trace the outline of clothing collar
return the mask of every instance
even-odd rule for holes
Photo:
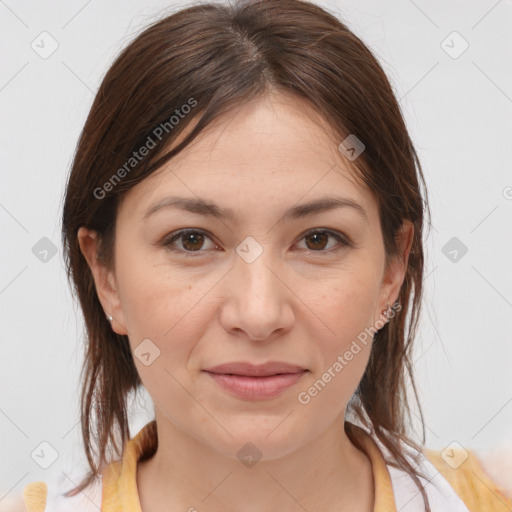
[[[111,463],[106,469],[103,475],[103,490],[101,511],[106,512],[142,512],[137,487],[137,465],[139,461],[148,459],[155,453],[157,446],[156,423],[154,419],[142,428],[135,437],[127,443],[122,459]],[[350,422],[345,422],[347,434],[352,441],[357,440],[359,444],[371,462],[375,493],[374,512],[397,512],[390,475],[381,451],[373,439],[364,429]]]

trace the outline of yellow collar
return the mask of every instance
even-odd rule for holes
[[[114,461],[107,467],[103,475],[102,512],[142,512],[138,494],[136,475],[138,460],[150,458],[156,452],[156,424],[154,420],[142,428],[136,436],[128,442],[121,461]],[[372,464],[375,492],[374,512],[396,512],[396,506],[393,493],[391,479],[382,454],[372,437],[363,429],[346,421],[348,435],[352,438],[356,436]]]

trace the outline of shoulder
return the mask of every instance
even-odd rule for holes
[[[418,477],[431,503],[432,512],[501,512],[512,509],[512,491],[510,484],[511,457],[500,447],[493,452],[484,453],[466,450],[460,446],[450,446],[442,451],[424,448],[420,453],[404,443],[403,448],[410,462],[424,477]],[[384,456],[390,476],[397,508],[402,512],[413,512],[423,509],[423,501],[417,485],[409,474],[388,462],[393,460],[386,448],[378,443]]]
[[[483,510],[490,512],[512,509],[512,490],[509,482],[508,489],[504,488],[495,471],[500,463],[510,465],[510,461],[505,461],[505,456],[501,459],[489,457],[490,453],[485,454],[460,448],[449,448],[442,451],[424,449],[424,455],[461,498],[471,512]]]
[[[409,457],[409,460],[414,467],[424,476],[419,478],[421,484],[426,492],[432,512],[473,512],[466,504],[462,498],[450,484],[450,482],[442,476],[435,466],[429,460],[425,454],[421,452],[415,452],[414,454],[417,458],[417,463]],[[416,483],[409,474],[405,471],[388,464],[387,466],[390,476],[397,510],[401,512],[416,512],[424,509],[424,505],[423,498]]]
[[[376,494],[384,498],[389,504],[387,510],[396,510],[402,512],[416,512],[424,510],[423,496],[420,489],[424,490],[430,505],[431,512],[473,512],[465,504],[461,498],[424,454],[419,445],[417,450],[403,441],[400,442],[403,455],[420,476],[415,479],[406,471],[400,467],[394,456],[378,437],[373,432],[361,426],[360,430],[367,434],[359,439],[363,440],[367,436],[372,442],[363,442],[364,447],[371,459],[374,467],[374,479],[376,487]]]
[[[44,482],[45,486],[40,482],[32,482],[25,486],[23,491],[23,495],[24,502],[27,512],[31,512],[27,496],[30,495],[30,501],[37,503],[47,503],[44,512],[68,512],[72,510],[75,512],[97,512],[101,510],[102,492],[102,482],[98,479],[85,489],[73,496],[66,497],[65,493],[74,487],[79,480],[81,475],[77,475],[71,478],[62,472],[58,476],[50,478]]]

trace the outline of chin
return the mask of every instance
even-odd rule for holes
[[[274,423],[272,427],[268,427],[268,419],[263,418],[260,422],[256,417],[252,419],[246,418],[242,421],[225,425],[231,436],[221,429],[221,438],[209,439],[208,443],[214,450],[227,457],[238,458],[242,462],[245,456],[250,460],[273,460],[281,458],[291,453],[307,442],[296,437],[296,431],[291,423],[285,428],[283,424],[279,424],[282,418]]]

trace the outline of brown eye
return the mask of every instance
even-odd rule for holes
[[[171,235],[164,243],[169,249],[184,252],[203,252],[205,240],[211,239],[203,232],[196,230],[182,230]],[[215,247],[215,243],[211,245]]]
[[[320,249],[324,249],[328,241],[329,237],[330,236],[325,233],[314,233],[305,237],[305,239],[309,239],[311,241],[311,245],[307,244],[309,249],[316,250]]]
[[[198,255],[205,250],[218,247],[206,233],[200,230],[189,229],[177,231],[171,234],[161,243],[170,250],[182,253],[186,256],[191,256]],[[306,240],[306,245],[305,250],[321,253],[326,252],[331,253],[352,245],[342,234],[328,230],[317,230],[308,232],[304,235],[301,240]],[[210,240],[211,246],[205,248],[205,241]],[[329,244],[330,239],[338,242],[338,244]]]
[[[315,252],[328,252],[333,246],[328,247],[329,239],[333,239],[337,241],[339,246],[338,249],[348,246],[350,246],[350,243],[340,235],[334,232],[327,230],[315,230],[307,233],[301,240],[306,240],[306,249]]]
[[[196,233],[186,233],[188,234],[181,235],[181,239],[183,247],[187,250],[195,251],[200,249],[204,242],[204,235]]]

